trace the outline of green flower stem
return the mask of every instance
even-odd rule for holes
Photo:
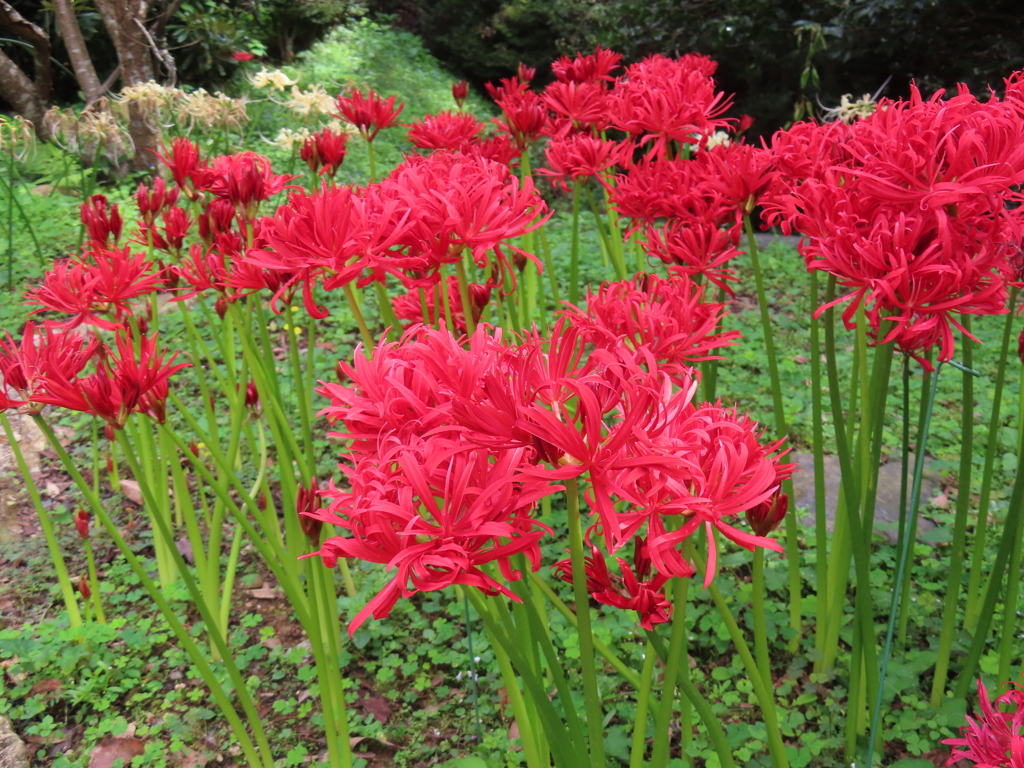
[[[724,731],[721,725],[719,717],[714,713],[707,701],[691,681],[688,675],[683,675],[677,681],[681,691],[697,711],[700,718],[708,732],[708,735],[717,754],[721,768],[735,768],[735,763]]]
[[[285,330],[288,340],[288,346],[289,356],[292,368],[292,384],[293,396],[297,403],[308,469],[315,473],[316,466],[313,443],[311,407],[309,402],[311,394],[306,390],[304,373],[299,353],[296,331],[300,329],[294,322],[294,314],[289,306],[288,326]],[[247,383],[241,382],[240,387],[245,387]],[[313,340],[308,340],[311,345]],[[245,392],[240,392],[243,397]],[[242,404],[244,409],[244,399]]]
[[[156,518],[169,514],[166,496],[162,498],[154,498],[152,503],[143,505],[152,529],[154,553],[156,558],[160,583],[166,594],[170,591],[178,575],[173,565],[172,550],[174,537],[164,537],[162,529],[156,524]],[[141,463],[128,462],[133,475],[138,483],[155,487],[155,471],[162,463],[152,439],[152,433],[148,428],[148,424],[144,424],[132,437],[141,458]]]
[[[464,265],[461,259],[456,264],[456,272],[465,321],[468,335],[472,336],[475,330],[476,325],[473,315],[469,292],[469,286]]]
[[[579,229],[580,207],[579,195],[580,187],[579,181],[574,180],[573,184],[572,205],[573,216],[572,221],[568,299],[570,304],[577,305],[579,300]]]
[[[765,345],[765,355],[768,366],[772,389],[772,396],[775,431],[778,438],[785,437],[788,431],[783,402],[779,371],[766,292],[750,215],[744,215],[744,225],[747,237],[748,250],[754,275]],[[789,644],[790,650],[795,652],[799,647],[801,627],[801,589],[800,558],[798,538],[799,524],[795,503],[788,508],[785,525],[787,562],[789,577],[789,602],[790,624],[795,633]],[[792,481],[788,479],[782,483],[782,492],[793,498]]]
[[[370,355],[375,345],[375,341],[367,326],[366,322],[357,302],[352,285],[348,283],[343,286],[343,292],[347,301],[349,308],[355,319],[359,329],[364,348],[365,354]]]
[[[95,610],[97,624],[106,624],[106,620],[99,589],[99,583],[93,548],[90,541],[87,537],[84,542],[87,560],[88,575],[91,593],[91,599]]]
[[[819,285],[818,269],[810,272],[810,303],[811,307],[810,338],[812,421],[812,446],[814,481],[816,584],[817,601],[815,635],[815,647],[820,656],[824,648],[828,604],[825,598],[828,594],[828,546],[824,468],[824,449],[820,328],[816,312],[818,307]]]
[[[439,290],[444,317],[447,329],[451,333],[455,334],[455,329],[451,307],[447,288],[448,280],[446,265],[442,262],[439,266],[439,273],[440,279],[439,286]]]
[[[774,699],[774,691],[770,686],[766,686],[741,631],[717,585],[713,582],[709,585],[708,590],[724,622],[735,647],[738,651],[759,703],[767,731],[769,750],[773,768],[788,768],[788,760],[779,727],[777,714],[778,706]],[[705,565],[701,556],[691,549],[694,565],[698,573],[704,572]]]
[[[999,658],[997,678],[1000,684],[1000,693],[1005,693],[1012,679],[1011,670],[1012,661],[1018,650],[1015,640],[1019,627],[1017,610],[1018,606],[1019,578],[1014,576],[1021,573],[1022,540],[1020,530],[1014,538],[1010,555],[1008,572],[1010,576],[1007,581],[1007,592],[1004,598],[1003,615],[1003,622],[999,644]]]
[[[770,688],[773,686],[767,637],[767,629],[765,613],[764,554],[764,548],[756,547],[753,553],[752,580],[752,601],[755,650],[757,665],[766,686]]]
[[[570,553],[572,568],[575,607],[585,698],[585,705],[590,745],[590,762],[594,768],[606,768],[603,737],[603,716],[601,699],[598,687],[589,604],[589,594],[586,583],[584,545],[578,494],[578,483],[575,477],[566,481],[566,494],[568,505],[568,518]]]
[[[369,172],[369,183],[373,183],[377,176],[376,174],[375,155],[372,140],[367,139],[368,160]]]
[[[1001,408],[1006,366],[1015,315],[1014,311],[1020,289],[1011,288],[998,360],[992,404],[988,428],[977,520],[970,563],[969,580],[966,594],[964,627],[970,631],[976,624],[981,601],[979,593],[984,565],[992,482],[994,477],[995,457],[999,442],[998,433],[1001,423]]]
[[[911,608],[910,594],[912,581],[908,578],[904,583],[904,588],[900,604],[906,608],[900,612],[897,633],[897,641],[900,646],[905,646]],[[926,394],[929,390],[932,373],[926,370],[922,378],[920,403],[917,424],[917,433],[920,434],[927,412],[927,405],[928,399]],[[908,509],[908,514],[913,526],[905,526],[905,528],[915,532],[910,543],[910,561],[913,562],[916,539],[916,509]],[[931,348],[926,353],[926,359],[931,361]]]
[[[401,326],[395,313],[385,284],[379,281],[374,281],[374,285],[378,300],[379,310],[382,321],[389,329],[388,336],[395,339],[400,332]]]
[[[78,604],[75,588],[70,579],[68,572],[53,525],[43,504],[34,479],[25,460],[19,444],[15,437],[6,413],[0,409],[0,423],[3,427],[8,442],[28,490],[39,519],[68,614],[70,628],[82,627],[82,619]]]
[[[885,644],[882,656],[877,692],[875,697],[866,760],[866,768],[870,768],[873,760],[873,749],[878,736],[887,669],[893,643],[897,617],[900,610],[903,583],[908,567],[909,554],[912,548],[911,543],[915,540],[917,511],[920,499],[924,462],[937,386],[942,363],[940,361],[931,380],[926,417],[916,443],[916,457],[911,494],[911,520],[904,537],[903,546],[899,554],[892,604],[889,617]]]
[[[664,660],[665,668],[662,684],[660,705],[655,716],[655,731],[650,768],[664,768],[668,763],[671,737],[670,727],[675,701],[675,691],[681,665],[687,663],[683,657],[683,644],[686,632],[685,619],[679,616],[685,613],[678,610],[678,605],[686,602],[689,583],[688,579],[674,578],[670,581],[672,593],[666,595],[673,603],[675,607],[667,656]]]
[[[640,678],[641,683],[638,692],[637,703],[631,747],[629,768],[643,768],[643,760],[646,749],[646,729],[653,674],[654,662],[656,654],[652,643],[648,641],[645,648],[644,661]]]
[[[548,697],[545,685],[531,673],[528,665],[520,654],[518,644],[508,636],[490,609],[483,595],[477,589],[466,589],[465,593],[476,611],[481,618],[491,640],[492,648],[500,648],[514,667],[518,668],[528,694],[532,699],[546,730],[555,765],[559,768],[578,768],[586,762],[584,745],[580,741],[583,733],[574,733],[560,717]]]
[[[608,221],[609,243],[612,249],[613,257],[619,278],[623,280],[628,278],[625,260],[625,248],[617,213],[611,203],[608,189],[603,185],[601,187]]]
[[[538,277],[537,267],[531,259],[526,259],[522,273],[523,290],[520,295],[521,303],[522,327],[528,329],[532,327],[537,311],[538,287]],[[532,179],[532,171],[528,152],[523,152],[520,161],[520,175],[521,185],[524,185],[527,179]],[[522,243],[525,251],[531,254],[535,252],[533,232],[527,232],[522,238]],[[467,309],[469,305],[463,304]]]
[[[974,375],[964,370],[962,376],[961,444],[957,494],[952,544],[950,554],[937,657],[930,698],[930,706],[936,710],[940,705],[944,694],[957,614],[965,555],[966,530],[969,507],[973,456],[974,392],[973,387]],[[963,364],[969,369],[972,365],[972,341],[969,336],[970,328],[970,317],[965,315],[960,319],[965,329],[962,336],[963,352]],[[906,532],[907,537],[914,536],[916,532],[909,528]],[[919,448],[919,464],[923,465],[923,454]]]
[[[961,670],[954,694],[956,698],[966,698],[975,681],[975,674],[978,663],[986,647],[991,624],[1007,563],[1021,534],[1022,520],[1024,513],[1024,451],[1018,450],[1018,461],[1013,489],[998,550],[982,596],[982,606],[967,657]],[[1009,580],[1019,580],[1020,576],[1019,572],[1009,572]]]
[[[642,678],[622,661],[615,652],[595,636],[594,641],[594,649],[638,691],[642,684]],[[577,629],[577,617],[573,612],[542,577],[531,571],[530,576],[531,580],[562,615],[570,622],[573,627]]]
[[[584,184],[582,187],[596,222],[601,240],[615,270],[616,280],[627,280],[626,270],[622,255],[621,248],[616,249],[614,241],[614,234],[607,231],[596,202],[588,186]]]
[[[561,301],[559,289],[546,234],[546,226],[541,226],[537,231],[538,233],[544,260],[545,269],[548,274],[551,287],[553,304],[557,307]],[[577,256],[578,254],[578,228],[577,230]]]
[[[253,520],[264,526],[265,520],[251,495],[219,453],[210,452],[218,466],[220,480],[196,457],[189,451],[180,436],[165,426],[168,435],[211,489],[228,507],[248,539],[284,590],[296,618],[309,636],[321,686],[321,705],[325,723],[325,729],[330,739],[348,727],[339,720],[345,718],[344,697],[336,697],[332,692],[339,669],[336,661],[332,664],[325,650],[326,643],[321,634],[317,608],[304,590],[299,576],[286,566],[295,562],[295,556],[284,549],[276,539],[266,531],[258,531],[253,524]],[[346,740],[336,739],[333,750],[329,748],[332,766],[339,762],[343,768],[351,768],[351,751]],[[226,483],[229,483],[242,502],[244,511],[232,502]],[[334,701],[340,701],[341,708],[335,708]],[[192,418],[189,425],[198,426]]]
[[[8,162],[8,198],[6,227],[7,233],[7,259],[6,263],[7,283],[8,292],[13,290],[13,262],[14,258],[13,249],[13,226],[14,192],[13,180],[14,176],[14,152],[13,148],[8,148],[7,156]]]
[[[7,192],[9,201],[17,208],[20,217],[32,240],[36,253],[38,262],[40,266],[45,266],[45,258],[34,228],[21,203],[18,199],[14,191],[13,183],[7,179],[0,178]],[[20,176],[14,169],[15,177],[20,180]]]
[[[243,705],[260,749],[255,745],[239,715],[206,658],[179,619],[159,587],[149,576],[145,568],[122,536],[58,439],[47,422],[39,416],[32,416],[83,495],[95,515],[126,559],[130,567],[159,610],[208,687],[212,696],[224,715],[250,765],[273,768],[274,762],[258,715],[253,706],[250,713],[245,705],[247,699],[251,707],[251,699],[240,675],[233,682],[234,694]],[[187,569],[183,569],[183,575],[193,584],[187,574]],[[235,665],[226,663],[229,672]]]

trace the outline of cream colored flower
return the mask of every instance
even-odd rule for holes
[[[0,153],[6,154],[10,153],[19,161],[26,159],[35,147],[35,135],[33,124],[20,116],[16,115],[11,118],[0,116]]]
[[[188,121],[190,130],[197,125],[205,129],[222,128],[239,128],[249,120],[245,99],[235,99],[227,96],[219,91],[212,95],[200,88],[184,97],[178,105],[178,115],[179,119]]]
[[[296,148],[301,146],[310,137],[310,131],[304,128],[294,129],[282,128],[278,133],[271,143],[277,146],[288,153],[294,152]]]
[[[290,78],[280,70],[268,70],[264,67],[249,80],[254,88],[264,88],[269,87],[274,90],[281,91],[290,86],[294,86],[297,81]]]
[[[730,135],[724,131],[715,131],[707,140],[705,147],[708,150],[720,145],[729,145],[731,141]]]
[[[301,117],[308,118],[324,115],[331,115],[337,111],[337,104],[335,99],[331,97],[321,85],[313,84],[306,91],[302,91],[296,86],[291,87],[291,98],[283,103],[286,108]]]
[[[877,103],[869,94],[865,94],[858,100],[854,101],[851,94],[844,94],[838,107],[826,109],[825,119],[831,121],[840,120],[848,125],[858,118],[870,116],[877,108]]]

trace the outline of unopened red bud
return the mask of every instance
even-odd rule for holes
[[[452,86],[452,94],[457,106],[461,109],[468,95],[468,82],[464,80],[454,83]]]
[[[112,457],[108,456],[107,459],[107,469],[108,473],[113,473],[114,469],[114,465],[113,462]]]
[[[91,597],[91,589],[89,585],[88,580],[85,576],[81,576],[78,582],[78,590],[83,598],[88,601]]]
[[[189,444],[188,448],[193,455],[198,458],[199,454],[199,448],[196,442],[193,439]]]
[[[336,364],[335,369],[336,377],[340,383],[344,383],[348,381],[348,377],[345,371],[345,367],[343,361],[339,360]]]
[[[254,380],[250,380],[250,381],[246,388],[245,399],[245,405],[253,414],[258,416],[260,413],[260,397],[256,386]]]
[[[81,538],[86,539],[89,537],[90,514],[83,509],[78,509],[74,514],[74,524]]]
[[[215,306],[215,310],[219,318],[223,320],[227,312],[227,301],[223,296],[217,299]]]
[[[268,506],[268,500],[265,492],[261,490],[257,499],[257,503],[260,509],[265,511]]]
[[[116,437],[115,432],[112,426],[109,423],[104,425],[104,432],[107,439],[112,442],[115,441]]]
[[[1024,363],[1024,332],[1023,330],[1019,338],[1018,347],[1018,355],[1022,363]]]
[[[745,512],[748,521],[757,536],[765,537],[780,526],[788,510],[788,495],[779,492],[766,501],[761,503]]]

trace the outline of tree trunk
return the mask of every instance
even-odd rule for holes
[[[6,0],[0,0],[0,28],[29,43],[34,49],[34,71],[32,80],[34,89],[40,102],[45,103],[49,101],[52,89],[51,44],[46,32],[20,15]]]
[[[103,90],[86,47],[71,0],[53,0],[53,4],[56,20],[78,82],[87,103],[92,103],[102,96]]]
[[[136,22],[144,23],[150,0],[96,0],[96,6],[116,47],[124,85],[131,86],[143,83],[153,79],[152,57],[148,41]],[[144,114],[137,103],[129,103],[129,130],[135,149],[133,167],[138,170],[149,169],[152,165],[160,134],[154,116]]]
[[[14,109],[19,114],[33,123],[37,134],[42,138],[46,138],[43,118],[46,108],[32,81],[10,58],[0,51],[0,94]]]

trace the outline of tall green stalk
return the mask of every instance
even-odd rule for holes
[[[781,439],[788,432],[784,409],[779,371],[769,310],[759,256],[750,215],[746,214],[744,219],[748,248],[754,275],[765,345],[765,356],[771,380],[775,435]],[[789,579],[789,604],[790,626],[795,632],[789,643],[790,650],[795,652],[799,648],[801,627],[801,614],[802,586],[798,537],[799,524],[795,503],[788,508],[785,525],[787,562]],[[782,492],[793,498],[792,480],[788,479],[782,483]]]
[[[575,179],[573,183],[572,206],[572,222],[570,256],[569,288],[568,299],[570,304],[578,305],[579,297],[579,228],[580,206],[579,196],[580,182]]]
[[[937,657],[930,698],[930,707],[938,709],[944,694],[961,590],[961,579],[966,555],[965,544],[972,474],[974,409],[973,373],[963,370],[960,463],[952,545],[950,555]],[[970,316],[964,315],[961,320],[965,329],[962,337],[963,349],[963,364],[969,369],[972,365],[972,341],[970,337]],[[909,530],[906,535],[912,536],[915,531]],[[924,450],[919,444],[919,455]]]
[[[810,344],[812,419],[812,443],[814,486],[816,581],[817,604],[815,634],[815,647],[819,654],[823,651],[827,623],[826,616],[828,588],[828,548],[826,505],[826,494],[824,474],[824,448],[822,390],[821,353],[819,320],[816,314],[818,305],[818,269],[810,272],[810,299],[811,311]]]
[[[600,693],[598,688],[587,584],[586,579],[584,545],[580,511],[577,479],[571,478],[566,481],[566,495],[568,506],[569,539],[580,653],[590,747],[590,761],[593,768],[605,768],[605,759],[603,735],[603,717]]]
[[[672,594],[670,598],[675,606],[668,652],[665,660],[665,670],[662,682],[660,706],[655,716],[655,732],[651,763],[651,768],[664,768],[668,764],[670,744],[670,725],[675,702],[675,690],[679,675],[680,666],[685,663],[682,650],[686,632],[684,613],[678,610],[678,605],[686,603],[689,580],[676,578],[671,581]]]
[[[1019,293],[1019,288],[1012,288],[1010,292],[998,359],[997,370],[994,380],[995,384],[989,421],[978,509],[978,515],[970,561],[969,580],[966,594],[964,627],[970,631],[976,624],[981,603],[979,592],[984,565],[992,482],[995,472],[995,456],[999,444],[998,435],[1001,424],[1001,409],[1006,367],[1015,315],[1014,311]]]
[[[937,365],[931,382],[926,417],[917,441],[915,466],[911,494],[911,507],[914,511],[899,554],[891,608],[879,674],[878,688],[873,708],[866,760],[866,768],[871,768],[874,746],[878,737],[884,690],[884,685],[893,642],[896,624],[900,609],[903,583],[909,564],[910,543],[915,540],[916,514],[920,499],[925,454],[938,381],[942,363]]]

